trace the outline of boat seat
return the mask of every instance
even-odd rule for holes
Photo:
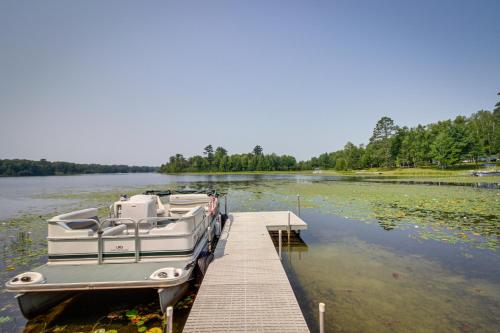
[[[49,222],[49,237],[62,237],[69,236],[73,237],[86,236],[93,236],[99,227],[99,220],[97,216],[98,208],[90,208],[59,215],[47,221]]]
[[[183,208],[177,207],[175,208],[170,208],[168,214],[169,216],[178,218],[181,217],[187,213],[192,209],[190,208],[185,207]]]
[[[161,201],[159,197],[157,197],[157,202],[156,200],[157,206],[157,216],[162,217],[160,216],[164,216],[167,211],[165,207]]]
[[[117,226],[122,226],[122,232],[127,235],[133,235],[135,232],[135,222],[127,220],[123,220],[118,222]],[[139,234],[148,234],[151,229],[152,229],[154,225],[154,221],[144,221],[139,223]]]
[[[198,206],[206,206],[210,202],[211,198],[205,194],[184,194],[176,195],[174,194],[169,196],[169,203],[171,210],[173,207],[184,208],[192,208]]]
[[[91,221],[70,221],[65,223],[65,224],[69,229],[74,230],[90,229],[95,232],[98,228],[97,224]],[[92,219],[98,222],[99,222],[98,218],[97,216],[90,218]]]
[[[125,224],[121,224],[113,227],[108,228],[104,230],[102,236],[112,236],[116,235],[124,233],[122,232],[127,229],[127,226]]]

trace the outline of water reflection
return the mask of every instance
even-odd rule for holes
[[[309,229],[301,234],[309,249],[298,258],[285,250],[283,263],[312,332],[317,330],[317,307],[319,302],[325,302],[327,306],[326,326],[328,332],[365,332],[400,331],[411,332],[430,331],[463,332],[467,331],[496,332],[500,323],[497,315],[500,311],[500,258],[494,253],[470,249],[475,260],[461,256],[458,249],[435,242],[409,242],[407,232],[399,230],[387,232],[374,225],[359,223],[333,216],[320,214],[312,210],[306,210],[302,215],[309,224]]]

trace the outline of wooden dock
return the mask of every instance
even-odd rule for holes
[[[256,212],[231,214],[225,226],[214,253],[214,259],[207,271],[183,331],[187,333],[196,332],[309,332],[308,328],[284,269],[268,231],[273,230],[287,230],[289,218],[291,230],[307,229],[307,224],[293,213],[286,211],[280,212]]]

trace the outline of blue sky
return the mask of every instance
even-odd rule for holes
[[[341,148],[348,141],[358,144],[367,142],[377,120],[386,114],[400,125],[413,126],[473,113],[481,109],[492,109],[500,89],[500,1],[140,1],[37,1],[1,0],[0,5],[0,158],[21,158],[149,165],[160,165],[176,152],[189,156],[200,153],[207,144],[226,147],[230,153],[250,151],[256,144],[262,145],[265,152],[288,153],[302,159]]]

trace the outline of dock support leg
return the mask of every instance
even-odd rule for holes
[[[99,229],[97,233],[98,235],[97,246],[98,244],[98,264],[101,265],[103,261],[103,257],[104,247],[102,235],[103,235],[103,230],[100,230],[100,226]]]
[[[300,218],[300,196],[301,195],[297,194],[297,207],[298,215]]]
[[[278,232],[279,244],[279,257],[281,261],[282,258],[282,231],[281,228]]]
[[[166,318],[166,322],[165,333],[173,333],[173,307],[171,306],[169,306],[166,311],[165,314]]]
[[[208,234],[208,250],[211,254],[212,250],[212,229],[210,226],[207,228]]]
[[[290,215],[290,211],[288,214],[288,223],[287,230],[288,242],[288,246],[290,245],[291,229],[290,220],[291,216]]]
[[[324,333],[325,331],[324,323],[325,313],[325,304],[323,303],[319,303],[319,323],[320,333]]]

